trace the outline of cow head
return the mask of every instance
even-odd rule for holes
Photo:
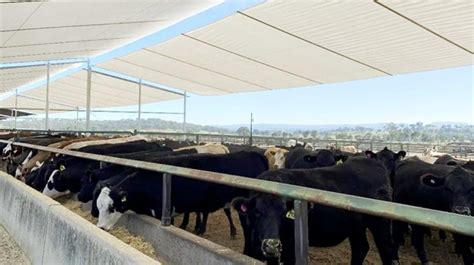
[[[423,186],[433,188],[437,188],[443,191],[443,201],[448,210],[455,213],[466,215],[473,215],[474,211],[474,172],[458,166],[454,169],[446,176],[442,176],[442,177],[431,174],[425,174],[419,178]]]
[[[315,168],[326,167],[331,166],[336,164],[336,160],[335,157],[331,151],[327,150],[321,150],[317,152],[313,152],[304,156],[303,157],[303,161],[299,161],[295,163],[296,167],[293,168]]]
[[[103,187],[98,197],[96,202],[99,213],[97,226],[105,230],[110,230],[118,221],[122,215],[127,209],[127,193],[121,190],[117,191],[108,187]]]
[[[281,236],[280,231],[281,233],[287,214],[291,210],[288,203],[283,199],[273,195],[265,194],[259,194],[250,198],[244,198],[240,197],[233,200],[232,203],[233,207],[238,211],[240,216],[245,219],[251,232],[248,234],[252,237],[245,240],[251,240],[245,243],[249,245],[248,253],[243,253],[260,260],[279,259],[285,246],[282,245]]]
[[[275,162],[274,163],[274,168],[279,169],[285,168],[284,167],[284,166],[286,155],[289,152],[286,150],[280,149],[275,152],[274,157]]]
[[[53,198],[57,198],[58,197],[69,193],[68,187],[67,184],[67,180],[64,176],[66,170],[66,166],[67,166],[64,160],[59,160],[55,165],[54,169],[49,177],[45,187],[44,188],[42,193],[49,197]]]
[[[366,151],[365,153],[367,157],[371,159],[375,159],[383,163],[386,168],[390,173],[390,177],[393,178],[395,174],[396,168],[399,162],[406,156],[406,152],[404,151],[400,151],[397,153],[393,152],[386,147],[385,148],[377,153],[373,153],[372,151]]]
[[[269,164],[269,169],[280,169],[284,168],[285,164],[286,155],[289,151],[281,148],[273,148],[266,151],[265,154]]]

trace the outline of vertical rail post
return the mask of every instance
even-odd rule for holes
[[[295,249],[295,260],[297,265],[307,265],[308,263],[308,219],[308,209],[306,201],[295,200],[294,203],[295,219],[294,223]]]
[[[142,93],[142,80],[140,77],[138,85],[139,90],[138,99],[138,119],[137,117],[138,126],[137,124],[138,130],[141,130],[141,117]]]
[[[50,62],[48,61],[46,65],[47,76],[46,83],[46,97],[45,116],[45,130],[49,130],[49,107],[50,109],[49,102],[50,84]]]
[[[161,224],[164,226],[169,226],[171,223],[171,175],[167,173],[163,173],[163,178],[162,207],[162,211]]]
[[[75,126],[75,130],[78,130],[79,114],[79,107],[76,107],[76,119]]]
[[[18,97],[18,89],[15,89],[15,112],[14,123],[14,127],[15,131],[17,128],[17,124],[18,108],[18,101],[17,103]]]
[[[249,136],[250,134],[249,139],[249,145],[252,146],[253,144],[253,120],[254,122],[253,118],[253,114],[251,111],[250,120],[250,129]]]
[[[87,81],[86,100],[86,131],[90,130],[90,123],[91,105],[91,79],[92,73],[91,69],[90,60],[88,60],[87,65]]]
[[[187,93],[188,92],[184,91],[183,104],[183,119],[182,130],[185,135],[184,134],[185,141],[187,137],[186,136],[187,129],[186,128],[186,122],[187,100]]]

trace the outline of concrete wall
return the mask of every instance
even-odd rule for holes
[[[161,264],[122,242],[66,209],[58,203],[0,171],[0,222],[23,250],[33,264],[125,264]]]
[[[236,264],[264,264],[259,261],[244,255],[222,246],[216,244],[205,239],[173,226],[163,227],[159,220],[148,216],[132,214],[123,214],[118,224],[124,225],[131,233],[142,236],[153,245],[158,255],[164,260],[172,264],[180,265],[199,264],[213,265]]]

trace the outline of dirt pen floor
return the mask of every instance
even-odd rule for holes
[[[231,240],[228,222],[224,212],[221,210],[209,215],[207,231],[203,237],[211,241],[234,250],[242,254],[244,241],[239,219],[235,211],[232,212],[233,220],[237,228],[237,235],[235,240]],[[448,233],[448,242],[443,242],[439,240],[437,231],[433,231],[434,239],[425,238],[427,252],[429,257],[434,264],[450,265],[463,264],[461,259],[454,254],[454,242],[452,242],[452,238]],[[309,251],[310,255],[310,264],[350,264],[350,256],[351,252],[348,240],[345,240],[343,243],[335,247],[327,248],[317,248],[311,247]],[[405,246],[400,249],[400,264],[421,264],[414,250],[410,245],[410,239],[406,238]],[[369,232],[369,238],[370,250],[365,260],[364,264],[382,264],[375,245]],[[194,230],[195,216],[196,215],[192,214],[187,229],[190,232]],[[181,218],[177,217],[174,224],[178,226],[181,224]]]

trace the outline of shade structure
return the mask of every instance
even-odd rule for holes
[[[32,113],[20,111],[19,110],[16,114],[14,110],[5,108],[0,108],[0,120],[6,119],[12,117],[21,117],[28,116],[32,115]]]
[[[92,73],[91,82],[91,108],[102,108],[124,106],[137,105],[139,101],[139,84],[107,76],[97,73]],[[57,112],[66,111],[72,111],[78,108],[86,108],[87,71],[82,71],[75,74],[64,77],[51,83],[49,88],[50,94],[50,109]],[[18,97],[10,97],[1,102],[2,106],[9,108],[15,108],[15,104],[19,109],[23,109],[31,112],[38,113],[44,113],[46,93],[46,86],[21,93]],[[142,85],[142,94],[141,103],[146,103],[157,102],[183,98],[180,95],[171,93],[144,85]]]
[[[43,79],[47,74],[47,68],[46,64],[41,66],[28,67],[20,68],[0,69],[0,94],[8,91],[19,86],[39,80]],[[67,64],[56,65],[52,64],[54,65],[50,65],[50,75],[53,75],[69,67],[74,67],[74,64]]]
[[[152,1],[141,0],[135,1],[117,1],[100,0],[96,1],[46,1],[10,2],[0,4],[0,63],[5,63],[76,58],[89,58],[109,51],[196,14],[220,3],[223,0],[179,1],[158,0]],[[21,81],[11,82],[2,82],[3,89],[11,90],[32,80],[25,79],[25,83]]]
[[[137,76],[142,76],[154,82],[202,95],[215,95],[242,92],[278,89],[348,81],[461,66],[473,64],[473,52],[474,27],[473,19],[474,1],[449,1],[433,3],[429,1],[385,1],[269,1],[240,12],[204,27],[164,42],[100,64],[102,68]]]

